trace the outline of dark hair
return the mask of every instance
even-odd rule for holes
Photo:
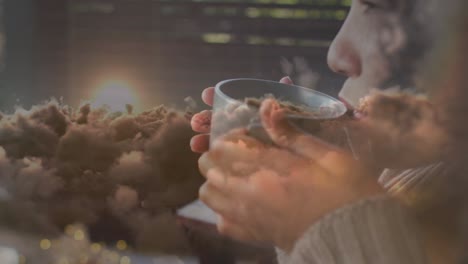
[[[425,61],[426,65],[423,86],[433,94],[434,103],[440,108],[440,119],[449,136],[449,142],[445,158],[449,168],[444,181],[446,193],[444,199],[438,207],[443,213],[449,212],[445,217],[454,225],[455,236],[460,236],[462,243],[460,250],[468,248],[468,194],[466,190],[468,186],[468,125],[466,121],[466,116],[468,112],[468,91],[465,87],[468,83],[468,56],[466,52],[468,45],[468,18],[466,14],[468,10],[468,0],[438,0],[437,6],[438,14],[431,34],[439,36],[433,43],[433,51]],[[461,263],[468,263],[468,258],[467,252],[461,251]],[[433,212],[437,215],[441,212]]]
[[[453,198],[450,202],[459,207],[458,222],[463,243],[461,247],[462,250],[468,248],[468,196],[466,189],[468,186],[468,125],[466,122],[466,116],[468,112],[468,91],[467,87],[468,81],[468,56],[466,50],[468,46],[468,18],[466,14],[468,11],[468,1],[464,0],[460,0],[455,2],[452,7],[450,23],[445,30],[447,35],[441,45],[438,57],[442,62],[441,66],[444,71],[441,76],[443,81],[438,82],[441,101],[445,111],[445,122],[451,137],[450,151],[448,156],[454,161],[455,165],[450,179]],[[462,252],[464,255],[461,262],[468,263],[468,252]]]
[[[395,8],[399,16],[398,23],[388,23],[388,27],[401,27],[406,37],[404,46],[395,53],[387,54],[392,70],[392,78],[387,82],[386,87],[397,85],[403,88],[415,88],[430,94],[434,103],[440,110],[441,123],[449,135],[449,142],[444,157],[444,161],[447,168],[444,178],[441,196],[434,201],[429,213],[432,222],[439,221],[442,225],[442,231],[450,232],[449,236],[458,237],[462,240],[461,250],[468,248],[468,194],[466,190],[468,186],[468,124],[465,119],[468,112],[468,78],[468,54],[466,50],[468,46],[468,0],[401,0],[393,2],[392,8]],[[468,252],[461,251],[461,263],[468,263]]]
[[[382,87],[389,87],[398,86],[403,89],[409,89],[417,88],[416,84],[420,74],[421,65],[428,53],[430,53],[433,47],[434,41],[437,37],[437,33],[434,29],[435,24],[434,19],[437,15],[435,14],[434,5],[436,0],[399,0],[395,1],[391,1],[389,8],[398,16],[396,20],[387,22],[384,26],[391,31],[398,27],[403,31],[405,41],[404,44],[398,51],[386,54],[388,61],[389,59],[391,70],[391,77]],[[381,42],[381,47],[385,50],[386,43]]]

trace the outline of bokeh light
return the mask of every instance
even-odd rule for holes
[[[74,239],[79,241],[84,239],[85,236],[83,231],[81,230],[76,230],[74,234]]]
[[[127,248],[127,243],[123,240],[119,240],[116,244],[117,249],[122,250],[128,249]]]
[[[99,243],[92,243],[91,246],[91,250],[92,252],[97,254],[98,253],[101,251],[102,247]]]
[[[50,240],[48,239],[42,239],[40,242],[40,248],[44,250],[46,250],[50,249],[51,245],[52,245]]]
[[[125,256],[120,259],[120,264],[131,264],[131,259],[127,256]]]

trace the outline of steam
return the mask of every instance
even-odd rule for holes
[[[293,78],[297,85],[313,89],[317,88],[318,81],[320,80],[320,75],[315,71],[311,67],[305,58],[301,57],[295,57],[289,60],[282,56],[280,63],[281,68],[284,74]]]
[[[19,108],[12,114],[0,114],[0,229],[12,230],[34,236],[54,238],[60,237],[67,225],[80,223],[85,234],[89,228],[89,240],[129,240],[135,248],[163,252],[188,249],[187,242],[172,213],[175,209],[195,199],[202,180],[197,168],[197,155],[190,151],[189,142],[193,134],[189,124],[190,114],[173,110],[160,106],[139,114],[133,113],[133,107],[129,105],[126,113],[115,113],[104,107],[96,108],[84,103],[79,109],[74,109],[52,100],[27,110]]]

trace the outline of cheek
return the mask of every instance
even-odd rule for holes
[[[396,24],[394,25],[390,25],[386,28],[382,29],[380,33],[379,34],[379,41],[381,42],[382,48],[384,53],[389,55],[397,53],[397,52],[403,48],[406,42],[406,36],[404,32],[402,27]]]
[[[362,62],[363,72],[366,71],[372,73],[368,75],[377,75],[378,77],[388,75],[389,69],[388,57],[393,53],[400,49],[404,45],[405,39],[402,29],[394,15],[381,12],[380,13],[366,14],[363,13],[355,16],[355,31],[353,36],[355,45],[360,55]]]
[[[382,43],[380,36],[379,38],[380,32],[378,31],[378,27],[373,27],[368,30],[373,34],[369,34],[366,41],[362,45],[361,51],[362,55],[363,67],[363,71],[368,71],[373,70],[377,72],[383,71],[383,69],[388,67],[388,60],[384,52],[384,47]]]
[[[363,78],[367,83],[374,84],[371,88],[382,88],[381,85],[391,77],[391,69],[390,65],[389,58],[385,56],[380,50],[376,50],[374,53],[370,53],[365,59],[364,58],[366,66],[363,71]]]
[[[362,74],[360,82],[362,84],[368,84],[368,88],[377,88],[390,77],[391,71],[390,63],[388,55],[386,55],[385,51],[385,47],[381,40],[379,36],[380,34],[379,29],[382,29],[375,26],[368,29],[373,34],[368,34],[367,39],[362,45],[360,49],[361,54],[362,68]]]

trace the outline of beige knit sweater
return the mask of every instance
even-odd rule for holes
[[[335,264],[343,263],[352,264],[371,264],[375,263],[384,264],[422,264],[427,262],[422,245],[421,237],[411,215],[397,202],[388,196],[380,196],[361,201],[337,210],[326,216],[309,228],[303,236],[296,243],[291,253],[287,254],[278,249],[278,260],[280,264],[292,263],[297,264],[314,263]]]
[[[280,264],[291,263],[295,264],[316,263],[337,264],[341,263],[352,264],[369,264],[373,263],[386,264],[394,263],[407,264],[413,264],[428,263],[423,246],[422,236],[413,216],[408,211],[408,207],[415,209],[425,207],[447,190],[447,179],[448,167],[442,163],[436,163],[429,166],[404,170],[385,170],[378,180],[387,191],[389,195],[366,199],[339,209],[323,218],[309,228],[309,230],[298,240],[290,255],[278,250],[278,259]],[[405,207],[401,206],[401,202],[405,203]],[[393,197],[398,197],[398,203]]]

